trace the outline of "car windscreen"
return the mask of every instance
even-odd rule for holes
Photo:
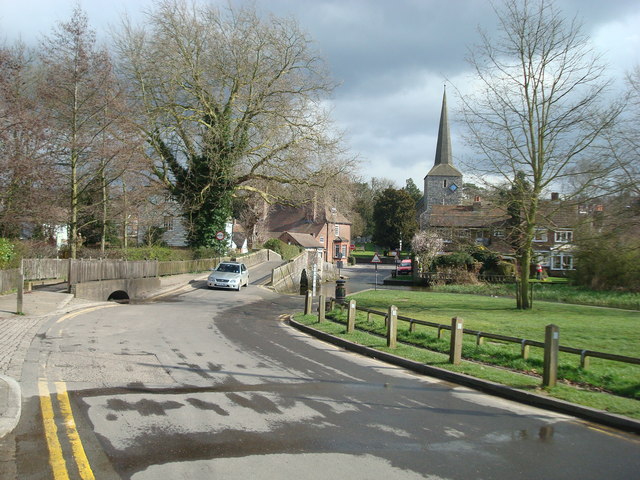
[[[239,267],[238,265],[224,264],[220,264],[217,268],[216,270],[220,272],[239,273]]]

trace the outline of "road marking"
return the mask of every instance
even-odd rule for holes
[[[49,463],[52,469],[53,475],[55,480],[69,480],[69,477],[64,458],[62,453],[62,449],[57,434],[57,428],[55,422],[53,408],[46,380],[40,379],[38,383],[39,396],[45,434],[49,452]]]
[[[56,425],[54,408],[51,399],[51,393],[46,379],[38,379],[39,396],[45,434],[49,452],[49,461],[53,474],[54,480],[69,480],[69,474],[60,441],[59,431]],[[77,466],[80,477],[84,480],[96,480],[93,473],[77,430],[65,382],[55,382],[57,403],[65,428],[66,438],[71,447],[73,458]]]
[[[55,382],[60,410],[65,424],[67,436],[71,444],[72,450],[80,475],[83,480],[96,480],[93,473],[77,430],[65,384],[64,382]]]
[[[587,425],[587,428],[600,433],[613,437],[620,439],[626,440],[636,444],[640,443],[640,441],[636,440],[635,438],[630,436],[624,435],[613,430],[610,430],[603,426],[599,426]]]
[[[61,317],[56,321],[56,324],[79,315],[100,309],[113,307],[120,306],[119,304],[112,304],[108,305],[103,305],[91,307],[68,314]]]

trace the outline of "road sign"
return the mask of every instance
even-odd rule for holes
[[[218,231],[215,236],[217,240],[221,241],[224,240],[225,236],[225,233],[222,231]]]
[[[382,263],[380,258],[377,252],[376,252],[373,257],[371,261],[371,263],[376,263],[374,264],[381,263]]]

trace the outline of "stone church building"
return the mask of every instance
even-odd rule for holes
[[[421,229],[430,226],[429,219],[435,205],[461,205],[463,178],[462,174],[453,164],[451,142],[445,91],[443,97],[434,165],[424,178],[424,195],[420,203],[419,214],[419,222]]]

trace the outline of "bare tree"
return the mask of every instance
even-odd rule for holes
[[[57,178],[53,168],[46,160],[47,144],[47,125],[43,118],[36,87],[38,79],[37,65],[31,52],[22,44],[17,44],[11,47],[0,47],[0,236],[14,237],[20,235],[22,225],[29,224],[35,226],[39,226],[59,220],[61,212],[57,208],[59,191],[56,184]]]
[[[507,183],[506,194],[512,193],[514,197],[507,202],[518,205],[521,220],[519,225],[521,244],[518,250],[520,289],[518,308],[527,309],[531,307],[528,286],[532,242],[540,212],[539,208],[541,196],[546,190],[559,188],[571,178],[581,176],[581,190],[589,188],[610,174],[616,163],[610,155],[601,156],[600,143],[605,132],[611,128],[620,111],[620,105],[605,104],[609,83],[605,75],[605,68],[592,50],[579,22],[565,19],[549,0],[507,0],[496,11],[499,23],[495,38],[482,31],[482,43],[472,51],[469,60],[478,80],[473,93],[461,95],[464,120],[469,131],[468,140],[483,158],[485,167],[480,173],[499,177]],[[517,188],[523,181],[530,185],[528,189]]]
[[[343,156],[338,139],[331,135],[331,125],[321,103],[332,87],[321,60],[312,50],[309,41],[293,21],[274,17],[262,19],[250,8],[219,10],[212,6],[177,0],[163,0],[148,13],[146,25],[137,29],[126,21],[117,45],[123,61],[122,70],[135,87],[130,94],[145,118],[139,125],[153,150],[153,171],[182,206],[189,229],[189,240],[192,245],[215,245],[215,232],[223,227],[231,212],[231,195],[240,190],[251,191],[271,202],[276,201],[274,184],[324,184],[352,166]]]
[[[43,111],[48,121],[50,137],[50,154],[55,160],[59,171],[65,178],[69,208],[69,240],[71,257],[75,258],[80,239],[79,213],[82,207],[81,199],[93,187],[103,165],[97,153],[102,143],[106,129],[111,125],[113,117],[106,117],[105,112],[117,94],[111,90],[113,73],[110,57],[106,50],[97,48],[93,31],[89,28],[87,16],[80,8],[76,6],[69,21],[59,23],[52,31],[50,36],[44,37],[40,52],[40,59],[45,71],[45,76],[41,91],[44,107]]]

